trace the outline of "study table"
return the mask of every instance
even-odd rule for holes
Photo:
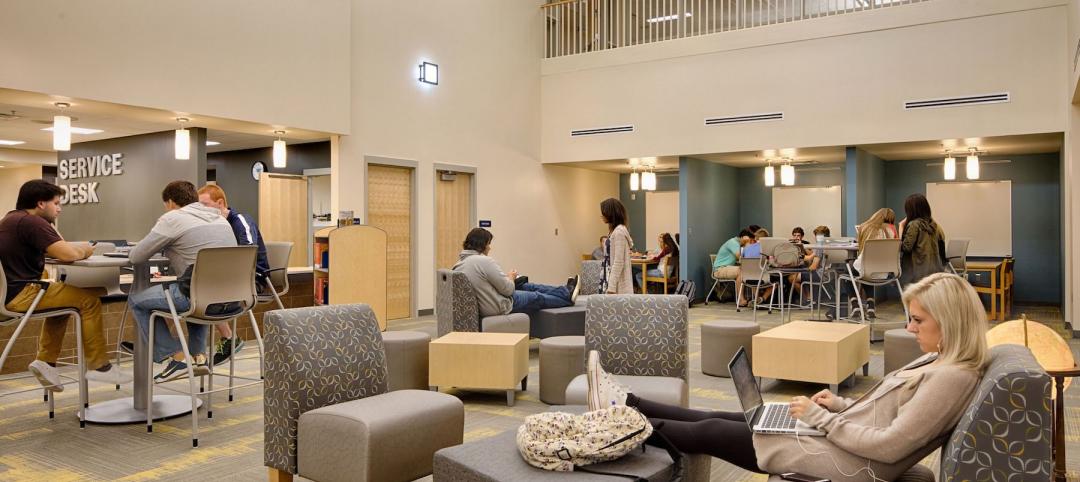
[[[642,274],[641,294],[647,294],[647,284],[644,280],[646,274],[648,270],[649,265],[655,264],[659,265],[659,261],[655,261],[648,257],[635,257],[631,256],[631,265],[640,267]]]
[[[847,252],[847,261],[856,258],[859,248],[857,243],[814,243],[803,245],[805,249],[818,251],[817,250],[827,251],[832,250]],[[836,270],[835,283],[835,318],[840,320],[840,301],[839,301],[841,290],[840,274],[846,274],[846,265],[842,271],[838,268],[833,268]],[[818,300],[819,308],[822,300]]]
[[[90,404],[85,410],[84,420],[91,423],[116,424],[143,423],[146,419],[147,362],[147,347],[141,335],[135,337],[133,394],[131,398],[122,398]],[[151,287],[150,266],[168,262],[168,258],[156,257],[144,263],[132,264],[125,253],[109,253],[105,255],[95,255],[83,260],[65,264],[53,259],[47,259],[48,264],[56,266],[76,266],[90,268],[133,268],[133,280],[128,291],[129,295]],[[154,395],[153,402],[155,419],[163,419],[191,413],[191,397],[184,395],[162,395]],[[203,404],[200,399],[197,404]]]
[[[989,273],[990,286],[974,286],[977,293],[990,295],[990,309],[987,318],[994,320],[1004,321],[1007,314],[1011,311],[1010,307],[1012,283],[1012,258],[966,262],[966,269],[968,273]]]

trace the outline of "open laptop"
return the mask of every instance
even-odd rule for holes
[[[806,436],[824,436],[825,433],[789,416],[789,403],[763,403],[757,381],[752,372],[750,363],[744,347],[740,347],[736,354],[729,363],[728,367],[745,416],[751,431],[755,433],[772,434],[796,434]]]

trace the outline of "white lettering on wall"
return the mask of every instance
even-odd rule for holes
[[[89,156],[69,159],[58,160],[58,177],[62,180],[123,175],[122,153]],[[65,189],[65,193],[61,199],[61,204],[92,204],[100,202],[97,191],[100,182],[86,182],[59,186]]]

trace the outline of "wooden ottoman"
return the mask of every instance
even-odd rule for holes
[[[524,391],[527,386],[528,364],[528,335],[523,333],[452,332],[431,342],[429,348],[429,383],[436,388],[441,386],[480,389],[505,390],[507,395],[507,406],[513,406],[518,385]]]
[[[797,321],[785,324],[753,336],[753,373],[757,377],[827,384],[833,392],[837,393],[839,383],[850,377],[853,385],[855,372],[861,367],[864,376],[868,375],[870,327],[859,324]]]

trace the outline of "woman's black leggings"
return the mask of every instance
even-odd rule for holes
[[[681,452],[692,454],[705,454],[722,459],[743,469],[758,473],[764,473],[758,466],[752,439],[752,433],[747,424],[744,414],[740,412],[703,411],[690,409],[644,400],[631,393],[627,395],[626,405],[636,408],[649,419],[656,431],[661,433]]]

